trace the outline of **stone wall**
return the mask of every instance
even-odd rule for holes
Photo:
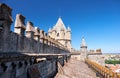
[[[64,46],[54,39],[47,35],[47,33],[37,27],[34,27],[34,24],[30,21],[27,22],[27,24],[25,24],[25,18],[23,15],[19,14],[16,15],[15,25],[14,28],[14,33],[10,28],[13,21],[12,18],[12,9],[5,4],[0,4],[0,78],[53,78],[53,76],[57,73],[58,69],[57,66],[57,62],[61,62],[60,63],[63,67],[65,60],[66,62],[68,57],[67,54],[69,54],[69,50]]]
[[[39,53],[57,53],[68,52],[67,48],[54,39],[47,35],[48,34],[39,28],[37,27],[34,28],[34,24],[32,22],[28,21],[26,25],[25,25],[24,21],[25,23],[25,17],[23,15],[19,14],[16,15],[15,25],[14,30],[14,32],[10,31],[10,29],[12,21],[11,11],[13,11],[8,6],[4,4],[0,4],[0,8],[1,12],[0,17],[0,52],[22,52]]]
[[[53,78],[56,74],[58,72],[58,68],[57,63],[61,64],[61,66],[64,66],[65,62],[67,62],[67,56],[63,55],[62,55],[58,58],[59,57],[55,55],[53,56],[54,55],[50,56],[52,55],[45,56],[47,55],[41,56],[39,56],[39,57],[35,55],[34,56],[30,56],[22,54],[14,54],[16,53],[12,54],[12,57],[10,54],[7,57],[6,54],[1,54],[2,56],[0,58],[0,78]],[[10,55],[11,56],[11,57],[10,59]]]

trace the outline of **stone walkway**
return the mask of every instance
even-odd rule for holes
[[[99,78],[97,77],[96,76],[95,72],[94,72],[89,68],[88,67],[85,63],[79,60],[71,59],[70,59],[69,63],[68,63],[62,68],[61,66],[61,71],[60,69],[59,73],[56,73],[58,74],[54,77],[57,78]]]

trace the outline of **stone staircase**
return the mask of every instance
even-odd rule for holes
[[[56,76],[54,77],[57,78],[98,78],[100,77],[96,77],[96,73],[92,70],[89,68],[88,67],[83,61],[72,59],[70,59],[68,63],[66,63],[64,67],[61,67],[60,64],[58,64],[59,70]]]

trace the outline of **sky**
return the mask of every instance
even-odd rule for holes
[[[88,47],[88,51],[90,49],[96,49],[101,48],[103,53],[120,53],[120,0],[0,0],[0,2],[5,3],[13,9],[12,14],[14,23],[15,21],[16,14],[20,14],[19,13],[26,17],[26,23],[27,21],[31,21],[35,24],[33,25],[39,27],[47,32],[50,27],[52,28],[56,23],[59,17],[61,17],[66,27],[70,26],[72,33],[72,44],[73,48],[75,48],[79,50],[80,48],[82,37],[84,37],[86,41]],[[12,29],[13,31],[14,24],[13,22],[11,30]]]

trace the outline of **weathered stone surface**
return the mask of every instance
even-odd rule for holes
[[[95,72],[92,72],[94,71],[89,68],[88,67],[84,62],[74,59],[70,59],[68,63],[66,63],[66,64],[63,68],[59,68],[61,69],[61,72],[57,73],[58,74],[54,77],[57,78],[97,78]]]
[[[10,7],[3,3],[0,3],[0,20],[4,21],[5,20],[11,23],[12,23],[13,19],[12,21],[12,12],[11,14],[12,9]]]
[[[30,32],[34,32],[34,27],[32,22],[30,21],[28,21],[27,24],[26,31],[28,32],[32,31]]]
[[[25,29],[25,17],[23,15],[19,14],[17,14],[16,17],[15,24],[15,28],[21,28]]]
[[[48,37],[47,33],[42,30],[38,30],[40,29],[38,27],[35,31],[34,28],[33,23],[29,21],[27,22],[27,26],[25,29],[25,23],[24,25],[25,17],[20,14],[19,13],[16,17],[15,28],[15,32],[10,31],[10,27],[12,22],[11,13],[12,10],[8,6],[4,4],[0,4],[0,78],[27,78],[28,76],[28,68],[33,68],[31,67],[35,65],[38,67],[40,75],[41,76],[44,78],[48,78],[52,77],[56,74],[57,70],[57,63],[59,54],[64,53],[69,53],[69,51],[61,44],[56,40],[52,38]],[[43,60],[39,62],[36,62],[37,57],[38,58],[46,58],[46,60]],[[59,62],[61,62],[61,64],[64,64],[64,58],[59,58]],[[45,54],[50,53],[47,55],[40,55],[40,53]],[[60,55],[63,56],[65,55]],[[26,33],[26,37],[25,35]],[[52,54],[54,55],[51,55]],[[58,55],[55,55],[56,54]]]
[[[12,14],[11,16],[12,11],[11,13],[12,9],[5,4],[0,4],[0,52],[3,51],[3,52],[7,52],[9,50],[5,49],[9,47],[9,46],[10,41],[9,43],[10,36],[10,26],[12,22]]]

